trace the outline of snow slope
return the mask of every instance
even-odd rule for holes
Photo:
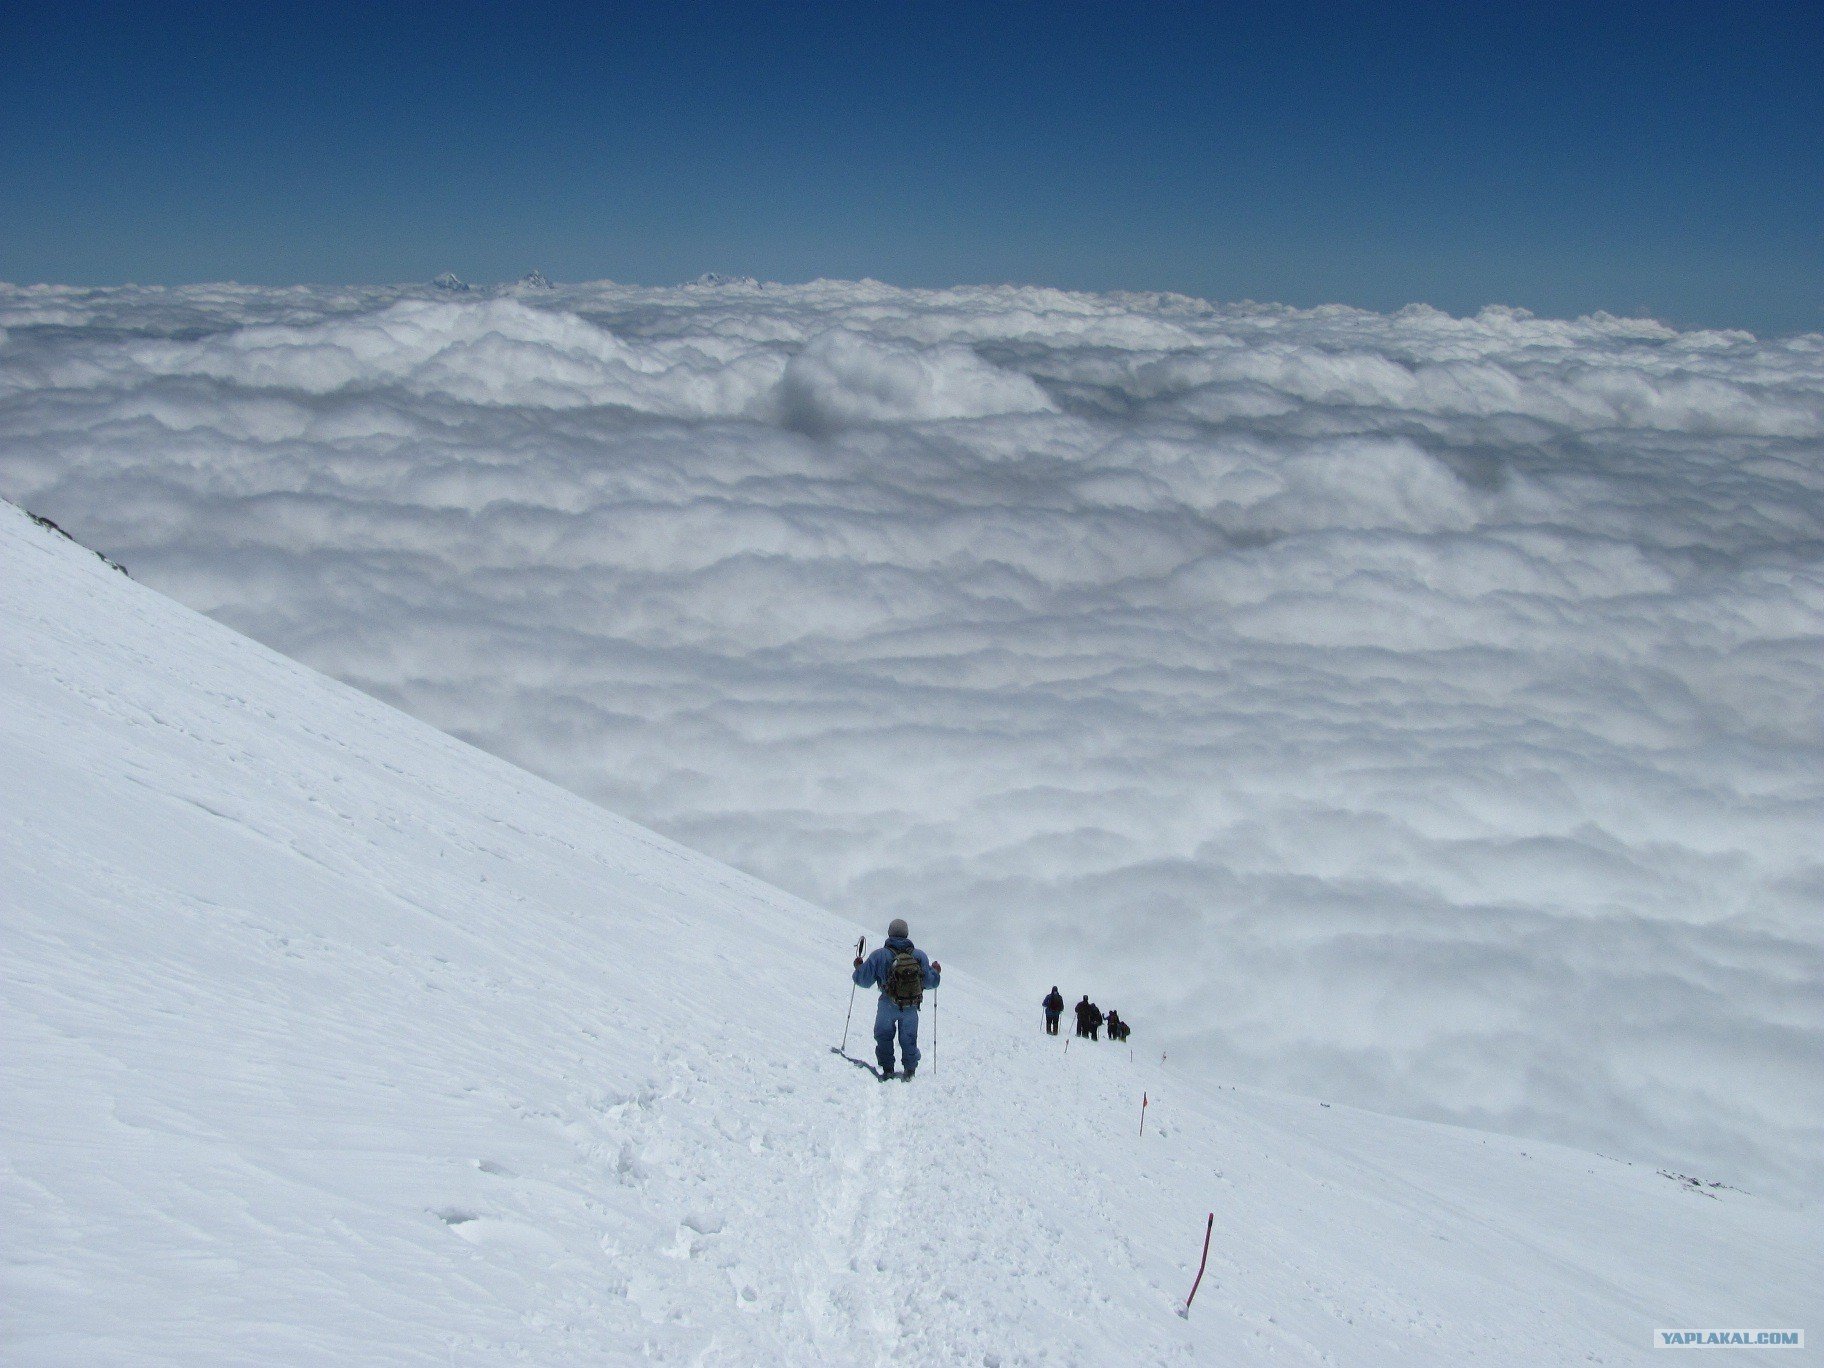
[[[914,1085],[883,1085],[837,1054],[855,926],[657,837],[180,608],[5,506],[0,509],[0,860],[4,860],[4,1104],[0,1114],[0,1352],[9,1364],[716,1363],[1607,1363],[1649,1361],[1656,1326],[1824,1326],[1816,1216],[1730,1190],[1700,1192],[1653,1172],[1571,1150],[1193,1082],[1149,1052],[1047,1041],[1036,1012],[953,964],[927,1015],[936,1055]],[[1172,1314],[1189,1286],[1206,1211],[1217,1219],[1209,1272],[1189,1319]]]

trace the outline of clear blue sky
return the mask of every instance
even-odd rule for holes
[[[1824,5],[1759,3],[1389,4],[830,4],[524,3],[109,5],[12,0],[0,12],[0,277],[16,281],[400,281],[452,270],[473,281],[510,279],[536,266],[555,278],[672,282],[712,269],[782,280],[868,276],[908,285],[1011,281],[1388,308],[1419,299],[1459,312],[1500,301],[1554,314],[1645,310],[1678,323],[1747,326],[1766,333],[1824,328]]]

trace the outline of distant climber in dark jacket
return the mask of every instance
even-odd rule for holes
[[[909,1081],[916,1071],[921,1056],[917,1045],[918,1013],[924,991],[940,986],[941,965],[930,960],[924,951],[915,948],[909,938],[907,922],[896,918],[889,924],[887,941],[866,959],[856,958],[851,979],[859,987],[879,986],[880,992],[874,1032],[879,1075],[883,1080],[895,1077],[894,1044],[897,1037],[901,1058],[901,1076]],[[903,951],[916,963],[909,984],[895,984],[893,970],[895,962]]]
[[[1106,1023],[1110,1040],[1116,1042],[1126,1041],[1130,1032],[1127,1024],[1119,1018],[1117,1011],[1111,1008],[1107,1014]]]
[[[1058,1035],[1060,1017],[1064,1006],[1064,1001],[1055,985],[1043,1001],[1045,1017],[1045,1028],[1048,1035]]]
[[[1076,1034],[1078,1038],[1088,1038],[1091,1020],[1097,1010],[1090,1004],[1086,993],[1075,1006],[1076,1028]]]
[[[1099,1041],[1099,1031],[1105,1019],[1099,1007],[1092,1003],[1090,1007],[1090,1014],[1088,1020],[1088,1033],[1090,1039]]]

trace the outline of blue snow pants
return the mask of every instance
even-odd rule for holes
[[[885,1074],[894,1071],[894,1039],[897,1034],[904,1072],[911,1073],[916,1070],[921,1056],[917,1044],[919,1006],[900,1007],[888,994],[882,993],[879,997],[874,1033],[877,1059],[881,1072]]]

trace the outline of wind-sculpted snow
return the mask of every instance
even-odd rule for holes
[[[564,785],[807,896],[878,920],[904,913],[964,962],[1120,1007],[1143,1041],[1226,1077],[1599,1147],[1785,1190],[1816,1184],[1808,1160],[1824,1137],[1824,459],[1824,338],[1679,332],[1645,321],[1287,309],[1007,288],[914,293],[872,284],[719,282],[666,290],[598,286],[494,290],[16,289],[0,292],[0,488],[196,607]]]

